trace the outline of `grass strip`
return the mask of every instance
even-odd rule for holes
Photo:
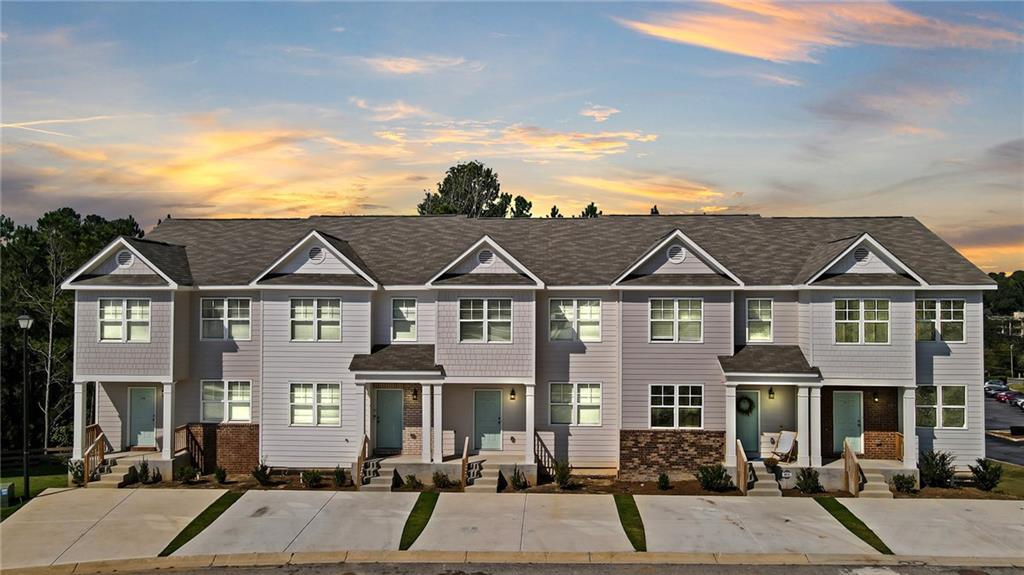
[[[1001,465],[1003,469],[1002,480],[994,492],[1019,497],[1024,497],[1024,466],[1015,465],[1007,462],[991,460]]]
[[[233,492],[229,491],[221,496],[194,519],[177,535],[158,556],[168,556],[195,537],[211,524],[226,510],[242,496],[245,492]]]
[[[408,550],[416,540],[425,528],[431,517],[439,497],[439,493],[435,492],[422,492],[419,495],[404,526],[400,543],[400,550]]]
[[[22,493],[23,480],[20,467],[9,469],[2,469],[6,475],[0,478],[0,484],[14,483],[16,491],[19,495],[18,502],[13,505],[0,509],[0,521],[4,520],[20,508],[30,499],[36,496],[45,489],[53,487],[68,487],[68,474],[66,469],[63,465],[55,463],[48,463],[29,468],[30,492],[27,500]]]
[[[646,538],[643,522],[633,495],[629,494],[615,494],[614,499],[620,521],[627,537],[637,552],[644,552],[647,550],[646,545]]]
[[[815,497],[814,499],[834,517],[838,521],[852,533],[881,553],[889,555],[894,554],[881,539],[864,523],[834,497]]]

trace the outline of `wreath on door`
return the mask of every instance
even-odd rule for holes
[[[748,415],[752,414],[755,406],[753,401],[750,397],[744,396],[737,399],[737,411],[744,415]]]

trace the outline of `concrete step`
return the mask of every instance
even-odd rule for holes
[[[870,473],[863,473],[867,483],[885,483],[885,477],[880,473],[868,472]]]
[[[755,487],[747,492],[747,497],[782,497],[782,493],[777,487],[773,488],[765,488],[767,487],[758,488],[755,483]]]
[[[894,497],[889,486],[884,481],[880,482],[869,482],[865,484],[858,495],[858,497],[869,498],[883,498],[890,499]]]
[[[371,483],[369,484],[365,484],[360,487],[360,491],[375,492],[391,492],[391,485],[375,484]]]
[[[482,483],[476,482],[471,484],[465,488],[465,492],[492,493],[497,492],[497,483]]]
[[[99,480],[91,482],[87,484],[87,488],[118,488],[122,486],[125,478],[124,474],[105,474],[100,476]]]
[[[891,492],[862,492],[857,496],[860,498],[883,499],[893,499],[894,497]]]

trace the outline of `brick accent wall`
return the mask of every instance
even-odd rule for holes
[[[671,474],[680,472],[693,473],[699,466],[724,462],[725,432],[705,430],[620,430],[620,462],[619,477],[626,480],[655,480],[661,471]]]
[[[842,445],[834,445],[833,434],[833,391],[863,391],[864,431],[864,459],[885,459],[894,460],[901,456],[896,449],[896,437],[899,432],[899,389],[890,387],[882,388],[860,387],[825,387],[822,391],[822,455],[842,453]],[[874,401],[874,393],[877,393],[878,401]]]
[[[193,423],[188,426],[203,449],[205,472],[210,473],[218,466],[224,467],[229,473],[249,473],[259,462],[259,424],[233,424]]]

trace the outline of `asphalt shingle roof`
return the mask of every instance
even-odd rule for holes
[[[165,242],[155,241],[149,238],[145,239],[124,237],[123,239],[127,242],[162,272],[179,285],[193,285],[193,279],[190,268],[190,263],[186,253],[185,244],[174,242]]]
[[[510,285],[535,285],[534,280],[522,274],[508,273],[480,273],[478,274],[446,274],[435,280],[432,284],[437,285],[491,286],[495,285],[499,286]]]
[[[719,362],[723,371],[729,373],[796,373],[821,374],[817,367],[811,367],[799,346],[791,345],[748,345],[738,347],[733,356],[719,356]]]
[[[432,371],[443,372],[443,368],[435,363],[435,346],[431,344],[393,344],[389,345],[375,345],[372,349],[370,354],[358,354],[353,356],[349,367],[350,371]]]
[[[371,287],[370,283],[360,276],[352,274],[322,274],[300,273],[291,273],[287,274],[268,274],[257,283],[261,285],[317,285],[330,286],[335,285],[342,286]]]

